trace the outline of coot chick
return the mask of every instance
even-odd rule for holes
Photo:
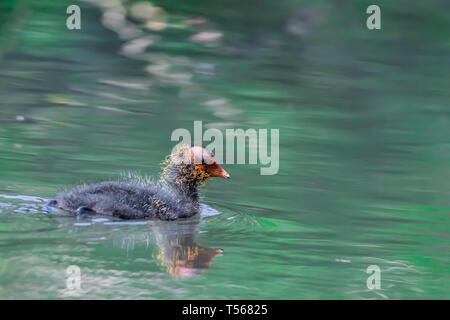
[[[196,214],[200,208],[198,188],[213,177],[230,178],[229,174],[219,165],[213,154],[201,147],[184,145],[177,148],[164,162],[165,166],[159,180],[155,181],[147,178],[134,177],[121,181],[109,181],[88,185],[84,185],[59,193],[56,198],[47,204],[51,207],[56,207],[78,216],[89,214],[107,215],[125,219],[141,219],[154,218],[164,220],[172,220],[190,217]]]

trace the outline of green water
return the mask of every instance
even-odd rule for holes
[[[382,30],[370,31],[365,27],[366,9],[372,1],[259,1],[257,6],[252,1],[153,1],[154,6],[162,7],[150,27],[132,15],[132,1],[94,1],[6,0],[0,6],[0,298],[169,299],[387,299],[450,298],[450,164],[450,37],[450,9],[446,1],[399,1],[382,3]],[[233,179],[211,181],[203,190],[204,206],[200,217],[174,222],[122,221],[96,218],[83,220],[46,214],[43,205],[61,189],[80,183],[112,179],[129,170],[157,176],[161,162],[175,144],[169,138],[175,128],[193,129],[193,120],[202,120],[205,128],[280,129],[279,173],[267,176],[260,175],[260,165],[223,164]],[[66,30],[66,7],[73,2],[82,8],[82,30]],[[372,264],[381,268],[381,290],[368,290],[366,268]],[[66,268],[75,264],[81,269],[81,290],[68,290]]]

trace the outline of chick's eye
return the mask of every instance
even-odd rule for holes
[[[202,160],[202,164],[209,165],[210,165],[214,162],[212,158],[210,157],[204,157]]]

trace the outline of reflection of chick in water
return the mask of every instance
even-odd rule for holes
[[[116,270],[118,263],[123,263],[124,255],[133,257],[134,261],[145,261],[146,263],[138,268],[147,268],[151,273],[161,269],[177,277],[191,277],[200,274],[203,269],[211,268],[212,259],[223,254],[221,249],[203,247],[197,244],[196,238],[199,233],[199,226],[202,222],[201,214],[191,218],[173,221],[162,221],[158,220],[146,221],[140,221],[133,224],[131,231],[127,225],[130,223],[116,220],[112,221],[108,219],[107,223],[95,222],[90,225],[90,231],[86,234],[86,225],[80,230],[84,233],[78,240],[85,245],[87,241],[93,246],[92,257],[102,262],[102,268]],[[63,226],[69,223],[71,231],[73,231],[73,219],[63,216],[54,216]],[[108,238],[112,241],[112,245],[117,251],[112,253],[99,244]],[[206,206],[202,206],[203,210],[217,211]],[[85,218],[84,223],[90,224],[91,220]],[[147,263],[153,264],[150,268]],[[76,224],[81,223],[78,219]]]
[[[183,243],[178,238],[170,242],[169,248],[161,247],[161,251],[158,257],[166,268],[168,273],[183,277],[195,276],[200,271],[197,269],[205,269],[210,268],[210,264],[213,258],[222,254],[222,249],[206,248],[202,247],[194,243],[189,244]]]
[[[223,249],[207,248],[199,246],[195,241],[195,237],[198,233],[197,227],[199,221],[183,221],[185,222],[166,223],[155,228],[156,234],[157,244],[159,248],[159,253],[157,257],[166,269],[168,273],[182,277],[187,277],[194,276],[199,273],[201,269],[207,269],[211,267],[212,260],[217,256],[222,255]]]
[[[90,246],[83,259],[101,261],[102,270],[129,271],[129,269],[117,270],[124,263],[123,259],[132,259],[126,265],[131,267],[134,273],[138,268],[145,272],[160,272],[162,267],[164,271],[177,277],[191,277],[200,274],[203,269],[209,269],[214,258],[223,254],[222,249],[204,247],[197,244],[196,238],[199,233],[199,225],[205,223],[204,217],[221,213],[206,205],[201,205],[202,213],[190,218],[172,221],[150,220],[145,220],[130,222],[117,219],[107,219],[97,216],[80,218],[74,223],[73,218],[62,215],[55,209],[43,208],[43,212],[52,213],[56,223],[67,228],[68,233],[76,234],[75,242],[83,247]],[[73,258],[75,265],[80,258],[79,252],[75,250]],[[111,246],[114,251],[110,251]]]

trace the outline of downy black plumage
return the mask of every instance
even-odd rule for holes
[[[171,220],[190,217],[196,214],[200,208],[198,188],[211,178],[216,177],[230,178],[228,174],[218,163],[213,154],[201,147],[195,146],[181,146],[165,160],[163,173],[158,181],[131,175],[126,179],[102,182],[90,185],[81,185],[69,190],[63,191],[57,195],[56,199],[50,201],[47,205],[59,208],[74,215],[95,214],[112,216],[124,219],[139,219],[154,218],[164,220]]]

